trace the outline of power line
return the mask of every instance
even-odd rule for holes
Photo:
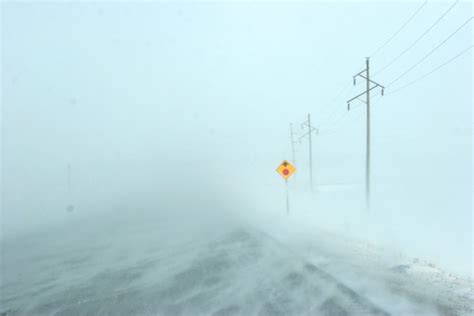
[[[325,125],[321,125],[323,126],[319,128],[325,130],[330,130],[335,128],[339,125],[340,122],[344,121],[344,117],[345,118],[348,116],[349,112],[345,110],[336,117],[336,118]],[[346,99],[352,91],[352,89],[346,96]],[[356,105],[354,108],[358,107],[360,105]]]
[[[340,114],[336,119],[332,121],[328,124],[323,126],[319,128],[322,129],[326,130],[331,129],[335,126],[337,126],[340,121],[344,119],[348,114],[347,110]]]
[[[335,104],[336,102],[344,93],[345,92],[353,86],[351,85],[345,85],[337,94],[334,98],[333,98],[324,106],[320,108],[316,114],[316,117],[325,117],[325,119],[323,120],[318,120],[319,123],[326,120],[333,115],[330,111],[331,107],[331,105]],[[332,114],[326,115],[329,113],[331,113]],[[317,125],[322,125],[320,124],[319,124]]]
[[[453,61],[461,56],[470,50],[474,47],[474,45],[472,45],[467,48],[458,54],[454,56],[445,62],[435,68],[429,72],[414,80],[386,94],[392,94],[397,92],[405,88],[410,86],[423,79],[442,68]]]
[[[324,136],[327,135],[334,134],[340,131],[341,131],[341,127],[344,126],[343,122],[348,121],[351,116],[349,113],[358,113],[354,115],[351,115],[354,116],[357,118],[365,112],[360,111],[358,112],[349,112],[345,111],[345,115],[341,116],[341,119],[337,122],[330,128],[325,129],[321,130],[320,134]],[[362,106],[362,104],[357,104],[357,105],[353,107],[356,108],[360,106]]]
[[[340,91],[336,94],[336,96],[329,100],[326,104],[326,105],[319,109],[316,115],[316,117],[324,117],[324,119],[322,120],[317,120],[320,124],[316,124],[319,126],[322,122],[326,121],[333,117],[336,111],[337,111],[337,107],[333,108],[331,112],[331,105],[335,104],[344,94],[344,99],[345,99],[351,94],[354,87],[352,84],[347,84],[349,85],[344,85]],[[356,71],[360,72],[359,68],[357,68]]]
[[[468,19],[459,27],[452,33],[433,49],[427,54],[419,60],[413,65],[399,76],[387,85],[387,87],[391,86],[392,84],[396,82],[407,74],[411,71],[417,66],[425,60],[433,53],[437,50],[442,46],[451,38],[458,32],[474,18],[472,16]]]
[[[320,128],[326,128],[329,126],[333,125],[346,115],[347,115],[347,111],[343,111],[340,116],[334,116],[337,114],[339,107],[335,106],[337,107],[333,107],[333,111],[328,115],[327,115],[325,120],[322,122],[327,121],[317,126],[320,126]],[[357,86],[363,82],[357,82],[356,86],[352,84],[350,84],[350,89],[344,95],[344,99],[347,99],[352,93],[355,87]],[[334,101],[330,104],[335,104],[337,100],[338,99],[334,99]]]
[[[393,35],[387,40],[377,49],[369,56],[372,57],[373,57],[397,36],[406,26],[421,10],[426,4],[427,2],[427,0],[425,0],[423,4],[411,15]]]
[[[322,117],[323,119],[318,120],[318,126],[324,125],[328,123],[324,123],[322,122],[329,121],[333,118],[337,111],[338,107],[332,107],[332,105],[336,104],[341,98],[346,99],[352,92],[354,88],[353,84],[348,83],[350,84],[344,86],[337,95],[333,98],[317,113],[317,117]]]
[[[336,101],[338,100],[334,100],[331,104],[333,105],[332,110],[333,111],[329,112],[329,115],[326,115],[324,120],[317,126],[325,126],[333,124],[335,120],[334,121],[335,116],[337,113],[339,108],[338,107],[336,104]],[[355,87],[351,85],[351,89],[345,94],[346,96],[351,93],[354,88]]]
[[[459,0],[456,0],[453,5],[450,6],[433,24],[423,33],[414,41],[403,51],[396,57],[390,62],[383,67],[374,74],[374,76],[380,73],[397,61],[399,59],[407,52],[412,48],[431,31],[448,13],[458,4]]]
[[[342,131],[340,127],[345,126],[341,123],[352,118],[354,122],[359,121],[362,117],[363,111],[360,111],[356,112],[352,111],[348,112],[347,111],[344,113],[348,114],[343,116],[343,118],[348,118],[339,121],[339,124],[337,124],[329,129],[327,129],[321,130],[319,134],[323,136],[330,135],[338,133]],[[378,99],[382,98],[382,95],[376,95],[371,102],[372,103],[377,103]],[[358,103],[352,106],[351,105],[351,109],[355,109],[364,105],[363,103]],[[358,113],[354,115],[352,115],[347,113]]]
[[[331,114],[331,115],[327,116],[327,122],[318,126],[319,129],[328,130],[333,130],[335,126],[339,125],[338,123],[344,120],[344,119],[348,114],[349,112],[345,110],[338,116],[335,116],[336,112],[337,114],[338,107],[334,107],[334,109]],[[353,91],[355,87],[363,83],[362,81],[358,81],[355,85],[351,84],[351,89],[344,96],[346,100],[349,96],[350,96]],[[335,118],[336,119],[328,120],[331,118]],[[335,98],[333,103],[335,103],[336,99]],[[357,104],[354,108],[358,107],[358,105]],[[361,74],[362,71],[357,72]]]

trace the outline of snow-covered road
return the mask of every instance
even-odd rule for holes
[[[281,236],[275,238],[252,226],[238,225],[222,225],[206,230],[197,229],[198,225],[181,223],[179,232],[173,222],[148,220],[138,226],[133,223],[123,226],[114,224],[115,229],[103,231],[98,227],[84,231],[54,231],[10,241],[3,245],[4,259],[2,266],[1,303],[1,315],[381,315],[409,315],[414,312],[425,315],[456,315],[469,311],[451,308],[445,304],[437,305],[421,296],[411,301],[405,298],[416,295],[405,287],[403,282],[384,288],[391,297],[376,295],[383,278],[376,279],[369,286],[365,280],[376,277],[376,271],[357,270],[343,258],[318,245],[322,239],[307,248],[305,242],[287,243]],[[376,269],[377,265],[371,264],[366,269]],[[354,278],[354,273],[362,273],[359,279]],[[362,260],[355,255],[353,263]]]

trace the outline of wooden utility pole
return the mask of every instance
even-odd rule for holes
[[[309,156],[310,174],[310,185],[312,189],[313,187],[313,179],[312,160],[312,149],[311,124],[310,114],[308,114],[308,126],[309,144]]]
[[[70,199],[71,196],[72,189],[71,176],[71,166],[72,165],[68,164],[67,169],[67,177],[68,189],[68,193]]]
[[[366,80],[366,90],[351,99],[347,101],[348,111],[350,110],[350,102],[356,99],[367,104],[366,111],[366,180],[365,178],[366,186],[366,205],[367,209],[370,209],[370,185],[371,175],[370,171],[371,153],[371,147],[370,149],[371,142],[370,119],[370,91],[378,87],[381,88],[382,96],[384,92],[384,88],[385,87],[370,79],[369,63],[369,59],[367,56],[366,61],[366,68],[357,74],[353,76],[354,86],[356,83],[356,78],[360,77]],[[366,100],[364,101],[358,98],[366,94]],[[371,83],[374,85],[371,87]]]
[[[72,202],[72,185],[71,170],[71,166],[72,165],[68,164],[67,169],[67,176],[68,194],[68,198],[69,202],[70,202],[66,208],[68,212],[72,212],[74,209],[74,205]]]
[[[294,139],[295,134],[296,135],[293,130],[293,125],[294,124],[290,123],[290,135],[292,150],[292,162],[295,166],[296,165],[295,150],[295,146],[294,146],[296,142]]]
[[[316,134],[319,134],[319,130],[311,125],[311,118],[309,113],[306,121],[301,124],[301,127],[304,129],[306,126],[309,130],[298,139],[301,143],[301,139],[307,136],[308,136],[309,144],[309,171],[310,187],[312,190],[313,186],[313,175],[312,154],[312,132],[316,131]]]

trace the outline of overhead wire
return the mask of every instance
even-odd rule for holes
[[[328,110],[331,109],[332,104],[333,106],[344,94],[344,98],[348,98],[346,97],[351,93],[354,88],[354,85],[349,83],[344,86],[336,96],[325,105],[322,109],[318,111],[317,116],[322,117],[321,113],[325,113],[324,118],[323,120],[319,119],[318,122],[318,126],[322,126],[321,122],[327,121],[334,116],[335,112],[337,112],[337,108],[333,107],[331,112],[328,112]]]
[[[428,53],[420,59],[400,75],[389,83],[386,87],[388,88],[389,87],[406,75],[410,72],[420,64],[441,47],[450,39],[464,27],[473,19],[473,16],[472,16],[468,19],[462,24],[453,32],[447,37]]]
[[[332,110],[325,120],[326,121],[324,124],[320,124],[319,127],[320,128],[326,128],[327,125],[331,125],[332,124],[336,121],[338,120],[338,116],[335,116],[339,109],[337,106],[333,106]],[[351,85],[351,88],[345,95],[346,98],[353,91],[354,87],[355,86]],[[336,101],[335,103],[336,99],[333,103],[332,101],[332,105],[336,105]]]
[[[337,130],[342,126],[342,122],[347,121],[347,120],[350,116],[351,111],[344,111],[340,117],[336,120],[332,122],[330,126],[321,128],[319,129],[323,132],[321,133],[326,135],[329,130],[331,134],[333,130]],[[366,103],[362,102],[356,104],[352,106],[352,109],[356,109]],[[375,97],[371,100],[373,101],[377,100],[383,96],[380,94]]]
[[[349,112],[345,111],[338,116],[334,116],[338,111],[339,107],[334,107],[332,111],[328,113],[322,124],[320,123],[318,128],[322,134],[332,134],[339,130],[346,118],[350,117]],[[459,0],[456,0],[429,28],[416,39],[404,50],[391,61],[375,73],[374,76],[380,73],[394,63],[417,44],[422,39],[458,4]],[[453,32],[434,48],[386,86],[387,87],[391,86],[410,72],[442,46],[465,26],[474,18],[471,16]],[[472,49],[473,45],[472,45],[461,52],[422,76],[392,91],[388,91],[386,95],[395,93],[423,79],[442,68]],[[426,5],[427,1],[426,1],[410,16],[394,34],[371,55],[371,57],[378,53],[395,38],[422,9]],[[336,103],[348,88],[349,87],[344,87],[332,100],[328,105],[320,110],[318,114],[324,113],[331,105]],[[346,97],[352,92],[355,86],[352,84],[352,88],[346,93]],[[375,101],[382,96],[380,95],[371,100]],[[356,108],[363,104],[353,106]]]
[[[333,125],[341,119],[346,115],[347,115],[347,111],[343,111],[342,115],[336,116],[335,116],[340,108],[338,107],[333,107],[333,111],[327,116],[326,115],[325,123],[321,124],[318,125],[318,128],[322,129],[327,128],[327,126]],[[344,95],[344,99],[347,99],[352,92],[353,92],[354,88],[362,83],[362,82],[358,81],[356,85],[352,84],[350,84],[350,88]],[[340,100],[340,98],[335,98],[331,104],[335,104],[337,103],[335,102]],[[341,93],[339,97],[342,95]]]
[[[427,0],[425,0],[421,6],[401,25],[401,27],[378,48],[369,56],[372,57],[376,55],[378,53],[396,37],[409,23],[422,9],[426,4],[427,2]]]
[[[321,134],[324,135],[329,135],[336,134],[342,131],[341,128],[343,125],[341,120],[341,123],[330,129],[323,130]],[[355,117],[353,121],[355,122],[359,120],[360,120],[364,113],[363,111],[362,111],[357,112],[358,113],[351,116]],[[372,99],[372,103],[371,105],[377,104],[377,102],[382,96],[383,95],[378,95]],[[354,105],[353,109],[359,108],[360,107],[364,105],[364,103],[360,103],[355,105]],[[347,115],[347,119],[345,120],[349,119],[350,115]],[[345,113],[349,114],[349,111]],[[355,113],[355,112],[351,111],[350,112]]]
[[[409,51],[411,49],[422,39],[444,18],[454,7],[458,4],[459,0],[456,0],[430,27],[416,39],[404,50],[387,64],[373,74],[375,77],[378,73],[379,74],[393,64]]]
[[[452,62],[466,53],[474,47],[474,45],[471,45],[462,51],[445,62],[439,65],[427,73],[408,83],[394,90],[388,92],[388,93],[385,94],[388,95],[395,93],[412,85],[432,74]]]
[[[346,93],[349,88],[351,88],[351,85],[345,85],[335,97],[324,106],[318,110],[315,116],[318,123],[317,125],[320,126],[320,122],[328,119],[328,118],[332,115],[327,113],[332,113],[327,111],[331,109],[331,105],[335,104],[344,93],[345,91]],[[323,120],[319,118],[323,117],[324,115],[325,119]]]

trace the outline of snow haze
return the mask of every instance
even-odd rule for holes
[[[0,309],[15,311],[21,287],[33,289],[32,280],[39,275],[24,276],[18,290],[7,286],[18,281],[12,272],[19,262],[43,253],[60,259],[70,246],[94,260],[77,276],[87,278],[117,262],[120,252],[128,257],[119,267],[129,267],[161,247],[166,256],[178,253],[178,266],[163,262],[161,272],[150,272],[145,283],[163,279],[190,259],[184,253],[192,242],[200,243],[188,256],[200,254],[205,243],[228,233],[245,242],[236,248],[253,249],[254,238],[264,250],[253,273],[260,275],[266,271],[261,265],[279,266],[272,254],[286,263],[272,271],[274,277],[297,263],[286,260],[294,250],[319,268],[343,279],[338,279],[388,313],[410,315],[419,310],[408,303],[393,307],[398,298],[375,293],[387,279],[385,272],[368,276],[381,282],[357,283],[357,268],[345,269],[356,244],[370,249],[384,260],[369,263],[374,270],[415,262],[414,279],[433,267],[472,282],[473,269],[472,104],[472,49],[413,85],[404,87],[472,45],[472,20],[399,81],[392,82],[472,17],[472,3],[460,1],[417,43],[381,73],[379,69],[391,62],[453,5],[453,1],[428,2],[393,39],[377,51],[421,5],[424,1],[370,2],[347,1],[251,2],[34,2],[4,1],[1,5],[1,105],[2,109],[1,194],[2,290],[14,305]],[[371,93],[371,210],[365,204],[366,111],[363,103],[354,100],[348,113],[346,101],[366,89],[362,77],[352,86],[353,76],[364,68],[369,55],[372,79],[386,86],[383,98],[378,89]],[[313,190],[309,189],[308,138],[296,143],[295,175],[288,181],[290,212],[286,215],[286,186],[274,169],[285,159],[292,162],[290,122],[298,138],[305,133],[301,126],[309,113],[320,134],[312,136]],[[227,292],[209,292],[198,307],[202,314],[212,314],[213,303],[227,313],[256,314],[256,309],[224,305],[221,299]],[[235,289],[242,285],[241,303],[253,295],[252,279],[234,278]],[[73,282],[66,271],[58,288],[63,294]],[[156,309],[161,313],[192,313],[195,304],[179,310]],[[261,236],[264,232],[291,250],[277,251],[279,244]],[[424,314],[442,314],[443,307],[431,307]],[[267,279],[255,278],[263,288],[274,286]],[[27,238],[46,241],[34,248]],[[336,265],[324,264],[335,256],[342,259]],[[306,265],[305,276],[317,271]],[[43,309],[46,314],[66,309]],[[366,256],[366,248],[353,256]],[[290,309],[285,313],[296,314],[304,312]],[[32,302],[29,311],[39,311]],[[235,258],[241,268],[247,265]],[[307,306],[300,300],[294,306]]]

